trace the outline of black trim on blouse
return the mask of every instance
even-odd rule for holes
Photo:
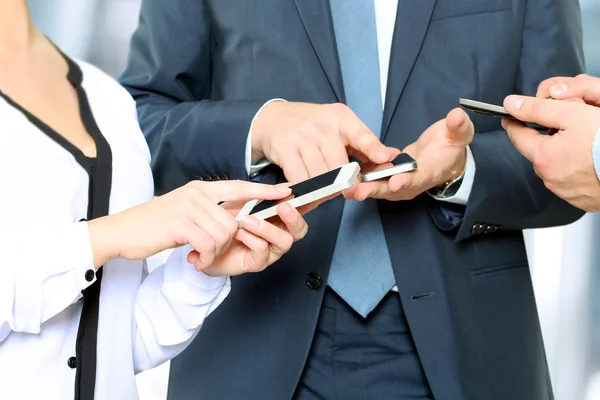
[[[87,221],[108,215],[112,180],[112,152],[109,144],[102,134],[95,120],[85,91],[82,85],[83,75],[79,65],[65,55],[61,53],[68,65],[68,73],[67,78],[74,88],[78,97],[80,117],[84,126],[95,142],[97,155],[95,159],[87,157],[82,151],[53,129],[0,91],[0,96],[10,105],[24,114],[32,124],[66,150],[71,153],[77,162],[85,169],[89,176],[89,193]],[[76,365],[75,400],[94,400],[97,354],[97,336],[100,293],[103,269],[101,268],[95,272],[96,282],[83,291],[83,307],[76,342]],[[94,271],[88,270],[85,277],[90,282],[94,276]]]

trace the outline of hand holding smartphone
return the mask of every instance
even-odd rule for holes
[[[479,114],[516,120],[519,120],[514,117],[502,106],[481,102],[473,100],[460,98],[459,100],[459,104],[461,107]],[[540,127],[536,125],[535,128],[548,129],[547,135],[552,135],[558,131],[554,128]],[[524,123],[524,121],[519,121]]]

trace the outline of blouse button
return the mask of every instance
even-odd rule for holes
[[[87,282],[91,282],[94,278],[95,277],[95,273],[94,271],[90,269],[85,272],[85,278]]]
[[[69,368],[74,369],[77,367],[77,361],[76,357],[70,357],[67,362]]]
[[[87,219],[83,218],[78,221],[80,222],[87,222]]]

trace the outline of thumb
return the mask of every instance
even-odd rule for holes
[[[467,144],[471,142],[474,134],[474,127],[472,122],[466,113],[461,108],[456,108],[449,113],[446,118],[446,127],[453,141]]]
[[[588,104],[600,106],[600,79],[592,77],[588,75],[580,75],[575,78],[552,85],[549,89],[549,94],[555,99],[571,99],[575,98],[582,99]]]

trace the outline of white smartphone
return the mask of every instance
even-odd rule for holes
[[[290,186],[293,197],[285,202],[296,208],[310,203],[340,192],[352,186],[357,180],[360,169],[359,163],[352,162],[343,166],[294,184]],[[265,200],[258,203],[258,200],[251,200],[245,204],[238,214],[236,218],[239,222],[245,215],[251,215],[256,218],[261,219],[266,219],[277,215],[276,208],[280,201]]]
[[[401,153],[399,156],[392,161],[393,166],[391,167],[366,173],[359,176],[361,182],[368,182],[377,180],[389,177],[394,175],[411,171],[417,169],[417,162],[409,155],[405,153]]]

